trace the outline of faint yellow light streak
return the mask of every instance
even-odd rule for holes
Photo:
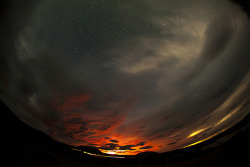
[[[238,111],[239,111],[243,104],[243,103],[234,110],[226,116],[222,118],[219,122],[214,125],[215,126],[216,126],[222,123],[223,122],[228,119],[234,114]]]
[[[188,137],[192,137],[197,135],[201,133],[202,132],[208,128],[204,128],[199,130],[198,130],[190,134]]]
[[[31,54],[31,53],[27,45],[27,44],[24,39],[23,36],[20,36],[19,39],[21,45],[23,49],[28,57],[32,57]]]
[[[221,133],[225,131],[226,130],[228,130],[226,129],[228,128],[224,129],[212,135],[207,138],[203,139],[193,143],[183,147],[181,148],[185,148],[196,145],[203,142],[208,140]]]
[[[228,115],[221,119],[215,126],[219,125],[220,124],[226,120],[230,117],[231,117],[232,114],[228,114]]]
[[[107,155],[104,155],[91,153],[84,151],[83,151],[79,149],[72,148],[72,150],[81,152],[85,154],[92,155],[92,156],[101,157],[114,158],[124,158],[126,157],[119,156],[109,155],[111,156]]]

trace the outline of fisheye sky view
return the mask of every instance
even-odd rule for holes
[[[165,152],[191,146],[211,138],[228,129],[243,119],[250,111],[249,105],[250,57],[249,43],[250,23],[245,13],[237,5],[225,0],[174,0],[83,0],[45,0],[36,2],[32,7],[27,7],[27,12],[22,14],[10,10],[10,18],[0,30],[2,38],[6,39],[0,58],[0,97],[19,118],[32,127],[45,133],[57,141],[74,146],[88,146],[98,148],[102,153],[121,155],[135,155],[142,152]]]

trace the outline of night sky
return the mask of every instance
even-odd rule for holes
[[[124,155],[132,155],[146,151],[165,152],[192,145],[213,137],[231,127],[244,118],[250,111],[249,99],[250,67],[249,45],[250,23],[245,13],[239,7],[225,0],[174,0],[126,0],[76,0],[72,1],[62,0],[43,0],[26,7],[25,13],[19,13],[14,10],[9,11],[8,18],[0,28],[2,49],[0,56],[0,97],[17,116],[27,124],[61,142],[75,146],[89,146],[98,148],[104,153]],[[13,3],[14,9],[19,7]]]

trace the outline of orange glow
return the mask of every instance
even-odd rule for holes
[[[157,148],[158,146],[151,142],[144,142],[146,143],[142,145],[138,145],[139,142],[146,141],[138,138],[132,137],[128,137],[115,134],[113,134],[109,136],[111,137],[114,141],[115,140],[119,141],[118,146],[116,147],[112,150],[102,149],[101,145],[102,146],[104,146],[110,141],[108,140],[99,145],[99,150],[103,153],[117,155],[135,155],[142,152],[149,151],[157,151]],[[150,146],[153,148],[144,149],[142,148],[146,146]],[[128,146],[128,145],[132,147],[125,149],[124,150],[124,146]]]
[[[50,105],[54,109],[56,116],[62,120],[58,121],[51,121],[55,127],[60,127],[61,135],[63,135],[72,138],[72,142],[66,143],[75,146],[86,146],[90,145],[98,148],[101,152],[112,155],[134,155],[142,152],[149,151],[157,151],[159,145],[134,136],[124,136],[125,132],[134,129],[126,128],[121,135],[117,129],[123,122],[127,114],[126,109],[134,104],[122,104],[116,107],[120,110],[109,110],[102,112],[92,111],[87,103],[91,101],[91,94],[83,94],[83,95],[63,97],[53,100]],[[54,136],[56,137],[57,133],[55,131]],[[117,141],[113,143],[112,141]],[[99,115],[97,114],[102,113]]]
[[[61,120],[57,124],[61,123],[64,125],[57,125],[62,129],[65,136],[69,136],[74,139],[79,140],[79,144],[76,143],[78,142],[68,143],[76,146],[81,145],[83,141],[90,143],[97,143],[101,144],[102,142],[103,135],[110,133],[122,123],[127,113],[122,110],[120,112],[108,110],[101,114],[97,115],[101,112],[92,111],[86,103],[91,100],[90,94],[86,94],[82,95],[67,97],[62,97],[59,99],[55,99],[51,104],[52,108],[56,111],[56,113]],[[119,106],[119,108],[124,108],[124,106]]]
[[[137,155],[135,154],[140,153],[139,149],[138,151],[134,151],[120,150],[107,150],[99,149],[102,153],[114,155]]]
[[[98,149],[103,153],[115,155],[135,155],[142,152],[145,152],[146,150],[141,149],[138,147],[133,147],[134,150],[120,150],[118,149],[114,150],[110,150]],[[149,151],[148,149],[147,151]]]

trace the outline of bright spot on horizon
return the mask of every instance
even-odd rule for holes
[[[113,150],[110,150],[104,153],[114,155],[117,153]]]

